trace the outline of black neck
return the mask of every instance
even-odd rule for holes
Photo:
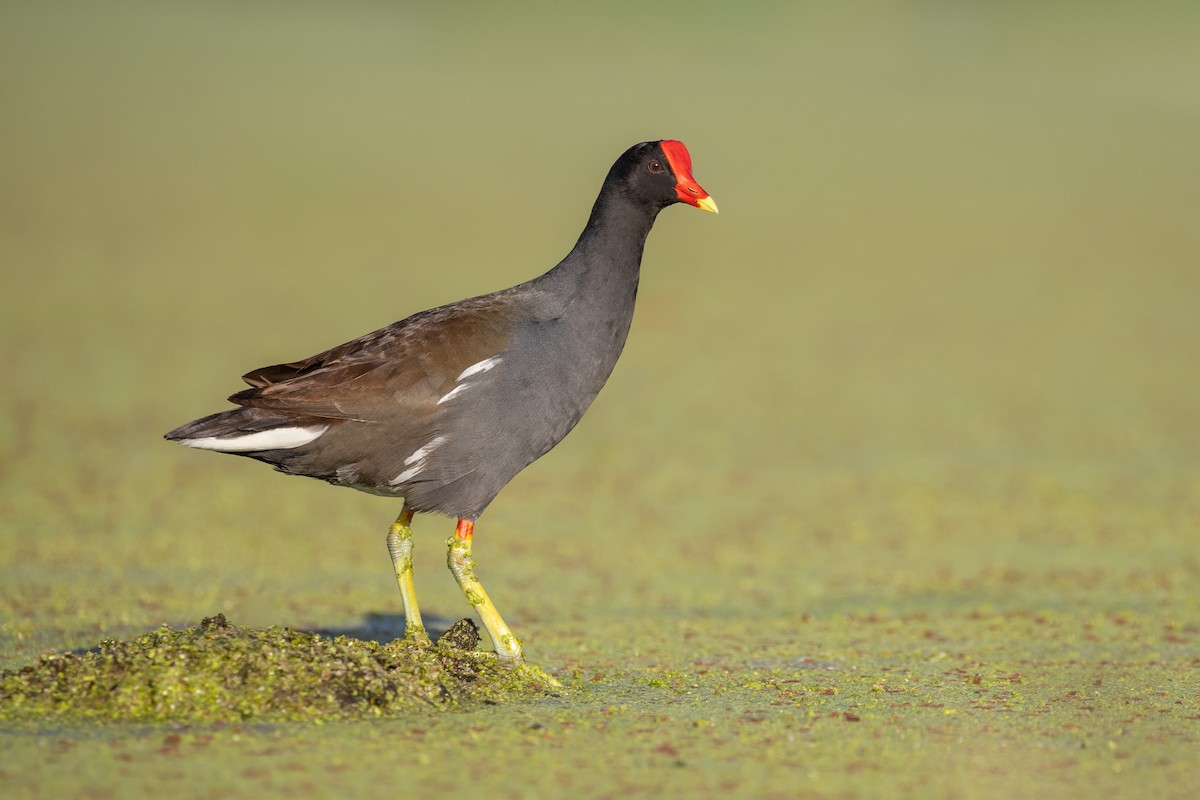
[[[592,252],[597,250],[609,253],[635,252],[639,258],[646,239],[661,208],[632,200],[618,190],[606,188],[597,198],[587,223],[575,247],[576,251]]]
[[[644,245],[660,208],[635,201],[614,188],[606,186],[597,198],[587,223],[573,249],[562,262],[544,277],[552,280],[552,276],[587,282],[599,281],[607,284],[614,279],[637,282]]]

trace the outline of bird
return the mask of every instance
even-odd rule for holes
[[[165,433],[165,438],[189,447],[248,457],[271,465],[277,470],[404,501],[398,517],[388,528],[386,542],[403,603],[406,641],[429,645],[413,583],[412,521],[415,513],[440,513],[458,521],[447,550],[447,566],[487,631],[499,661],[514,665],[524,664],[523,645],[503,619],[477,577],[472,545],[476,520],[515,475],[551,449],[575,427],[607,381],[625,345],[632,320],[645,242],[660,210],[679,202],[716,214],[716,202],[693,178],[690,152],[680,140],[640,142],[626,150],[609,169],[578,241],[557,266],[519,285],[426,310],[305,359],[255,369],[242,376],[248,387],[227,398],[238,407],[196,419]]]

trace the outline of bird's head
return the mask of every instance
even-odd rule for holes
[[[677,202],[682,202],[713,213],[718,213],[717,205],[707,192],[696,182],[692,175],[691,156],[683,143],[675,140],[662,140],[640,143],[628,149],[614,165],[610,180],[617,177],[634,194],[645,198],[661,207]]]

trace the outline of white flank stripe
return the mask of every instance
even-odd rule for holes
[[[393,486],[402,484],[410,480],[422,471],[424,464],[420,463],[415,466],[402,472],[388,483]]]
[[[392,485],[398,485],[410,480],[420,473],[425,468],[425,462],[430,453],[445,441],[446,436],[437,436],[406,458],[404,464],[410,467],[398,475],[388,483]]]
[[[444,395],[437,401],[437,405],[440,405],[448,401],[471,385],[471,382],[463,382],[458,384],[446,394]]]
[[[234,437],[209,437],[181,440],[180,443],[188,447],[226,452],[241,452],[292,449],[311,443],[325,433],[329,425],[305,428],[299,427],[277,428]]]
[[[419,461],[424,461],[428,455],[445,441],[446,436],[437,436],[426,444],[417,450],[407,458],[404,463],[407,466]]]
[[[503,359],[499,356],[494,356],[469,366],[462,371],[456,378],[456,382],[461,382],[467,378],[480,373],[486,372],[501,363]]]

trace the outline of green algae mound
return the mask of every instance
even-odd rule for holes
[[[50,654],[22,670],[0,673],[0,719],[63,719],[159,722],[223,722],[255,719],[324,720],[375,717],[539,697],[554,692],[555,680],[534,666],[511,667],[500,664],[493,654],[474,650],[479,636],[471,620],[460,620],[434,644],[423,647],[400,639],[385,645],[342,636],[332,637],[275,627],[256,629],[233,626],[220,614],[184,631],[163,627],[127,642],[104,640],[96,650],[80,654]]]

